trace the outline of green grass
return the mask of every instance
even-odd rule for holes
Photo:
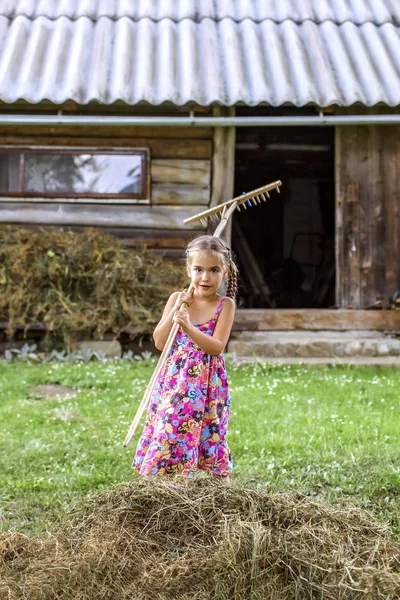
[[[395,533],[400,534],[400,409],[398,398],[400,387],[400,372],[395,370],[359,368],[310,369],[295,367],[274,367],[256,364],[243,368],[229,366],[232,400],[229,440],[234,459],[234,479],[272,492],[295,489],[312,496],[338,501],[342,499],[371,510],[382,519],[389,521]],[[130,466],[138,434],[126,450],[121,445],[155,364],[153,359],[134,363],[128,361],[36,364],[0,361],[0,528],[31,533],[42,530],[72,502],[93,490],[111,486],[137,476]],[[56,383],[76,388],[79,394],[69,399],[46,399],[32,393],[32,385]]]

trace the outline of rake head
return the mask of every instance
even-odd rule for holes
[[[268,199],[270,197],[269,192],[276,189],[279,194],[282,182],[278,180],[274,182],[256,189],[211,208],[189,218],[184,220],[184,224],[189,224],[199,222],[205,226],[207,225],[208,219],[218,221],[224,217],[227,210],[231,208],[234,210],[236,209],[240,212],[242,208],[246,210],[249,207],[255,206]]]

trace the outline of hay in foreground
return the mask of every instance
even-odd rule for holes
[[[353,507],[335,507],[313,501],[298,493],[273,495],[236,486],[227,487],[207,479],[174,482],[155,478],[150,480],[137,480],[92,497],[69,514],[69,518],[57,531],[31,539],[19,534],[4,534],[0,539],[0,598],[39,600],[178,600],[270,599],[274,600],[315,599],[333,600],[354,599],[395,599],[400,597],[400,549],[390,538],[390,530],[366,513]]]

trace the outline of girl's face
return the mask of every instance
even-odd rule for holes
[[[223,263],[223,259],[221,255],[212,253],[196,252],[191,257],[188,267],[188,273],[191,279],[191,282],[194,287],[194,292],[198,295],[204,297],[210,297],[214,296],[219,288],[226,273],[225,267]]]

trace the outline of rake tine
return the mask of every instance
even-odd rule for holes
[[[245,211],[249,207],[254,206],[262,201],[266,201],[270,196],[269,192],[275,189],[279,192],[279,187],[281,184],[280,180],[246,193],[244,191],[241,196],[232,199],[222,204],[202,212],[194,216],[184,220],[184,224],[196,222],[202,223],[203,218],[205,221],[206,225],[208,225],[215,220],[220,223],[224,214],[226,214],[222,211],[228,211],[229,208],[234,206],[233,210],[237,209],[240,213],[242,206]]]
[[[243,210],[247,210],[247,202],[244,198],[243,200],[239,201],[240,205],[245,209]],[[246,193],[244,192],[242,192],[242,196],[246,196]]]

